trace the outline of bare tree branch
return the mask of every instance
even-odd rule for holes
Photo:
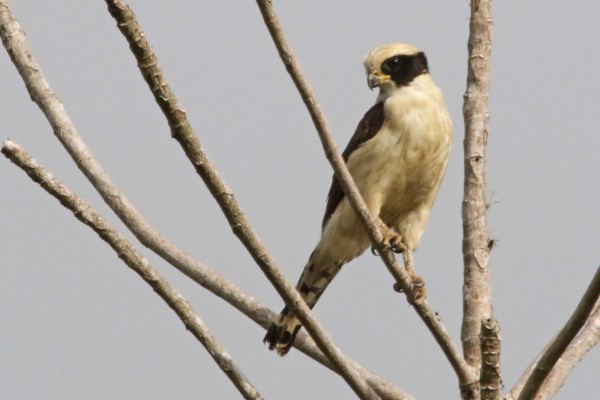
[[[482,321],[481,332],[481,340],[482,368],[480,378],[481,400],[499,400],[499,392],[502,386],[500,374],[500,359],[501,341],[499,336],[500,330],[498,322],[494,318]]]
[[[600,299],[596,304],[594,311],[588,321],[575,338],[569,345],[548,376],[537,394],[543,398],[552,398],[564,383],[567,377],[577,363],[579,363],[586,353],[600,341]],[[522,391],[525,384],[541,357],[547,350],[550,345],[555,339],[556,334],[549,343],[536,358],[522,375],[507,395],[502,398],[505,400],[512,400],[517,398]]]
[[[173,137],[179,142],[187,156],[217,202],[227,219],[234,233],[240,240],[284,300],[297,315],[317,345],[336,367],[341,375],[360,398],[378,398],[376,394],[335,345],[311,313],[309,309],[295,289],[286,279],[267,250],[251,227],[229,188],[221,178],[201,147],[199,140],[165,79],[156,57],[140,28],[131,9],[123,0],[107,0],[108,10],[117,22],[119,29],[127,40],[136,59],[140,70],[169,124]]]
[[[491,317],[491,292],[489,278],[489,255],[492,245],[487,233],[485,190],[485,148],[487,141],[487,94],[489,90],[489,59],[491,44],[491,0],[471,0],[471,35],[469,39],[469,71],[464,110],[465,120],[465,195],[463,205],[464,236],[463,251],[465,265],[463,339],[464,360],[437,317],[425,302],[413,297],[418,290],[391,252],[379,248],[382,259],[419,314],[440,344],[458,375],[465,398],[490,398],[498,399],[499,377],[499,339]],[[26,84],[32,99],[37,103],[49,120],[57,136],[81,169],[103,197],[140,241],[201,285],[228,302],[263,327],[268,327],[275,314],[221,276],[198,262],[160,236],[142,217],[118,190],[79,137],[64,108],[42,76],[40,68],[28,49],[23,32],[10,13],[7,0],[0,0],[0,35],[6,48]],[[568,323],[549,343],[504,399],[528,398],[527,389],[537,398],[550,398],[559,390],[571,370],[600,339],[600,302],[597,289],[595,303],[587,304],[587,319],[575,316],[580,310],[583,299]],[[147,281],[176,312],[186,326],[209,350],[213,339],[183,297],[158,275],[141,255],[116,232],[105,232],[108,226],[91,208],[50,176],[14,142],[7,141],[1,151],[8,157],[21,160],[21,168],[44,187],[54,184],[58,200],[72,196],[73,205],[67,205],[79,219],[96,230],[128,265]],[[145,77],[168,121],[173,133],[221,206],[235,234],[240,237],[257,262],[272,262],[241,213],[230,189],[224,184],[206,158],[197,139],[159,69],[153,53],[136,54],[142,73],[159,71],[159,75]],[[347,171],[329,134],[325,120],[312,92],[304,78],[279,25],[270,0],[257,0],[280,55],[307,106],[324,146],[326,155],[358,215],[362,217],[376,249],[381,242],[381,232],[366,208]],[[413,399],[409,395],[351,361],[344,361],[384,399]],[[339,374],[340,369],[321,353],[306,334],[299,334],[294,346]],[[232,360],[222,349],[216,348],[213,358],[230,378]],[[237,386],[245,398],[262,398],[242,374]],[[287,290],[287,281],[282,284],[274,279],[272,283],[279,292]],[[481,370],[479,382],[473,379],[479,366]],[[142,33],[131,38],[145,41]],[[302,306],[287,300],[282,296],[290,306]],[[110,4],[125,4],[120,1],[106,1]],[[75,212],[72,207],[83,207]],[[371,391],[361,395],[371,396]],[[196,165],[208,163],[207,167]]]
[[[23,32],[11,13],[5,0],[0,0],[0,35],[5,47],[22,78],[32,99],[40,108],[50,122],[55,134],[76,163],[105,201],[132,232],[140,242],[202,286],[235,307],[263,328],[268,328],[276,314],[242,291],[237,286],[209,268],[199,263],[181,249],[172,244],[149,225],[123,194],[119,191],[78,134],[63,105],[53,92],[44,78],[39,65],[32,55]],[[410,395],[354,362],[350,362],[378,393],[383,399],[413,399]],[[338,370],[323,355],[305,333],[301,333],[295,341],[295,346],[310,357],[336,372]]]
[[[6,1],[0,0],[0,34],[5,47],[22,78],[32,99],[42,111],[50,123],[56,136],[65,148],[78,167],[90,181],[104,200],[141,242],[193,280],[233,305],[247,315],[254,312],[268,314],[270,310],[262,306],[252,298],[239,290],[235,285],[197,261],[163,237],[147,222],[115,185],[81,138],[59,99],[53,92],[43,75],[40,66],[34,58],[26,41],[25,36],[18,23],[11,14]],[[268,318],[264,317],[264,324]]]
[[[280,57],[297,88],[301,97],[304,102],[311,117],[323,146],[326,157],[334,169],[336,178],[342,187],[351,205],[363,224],[373,245],[378,251],[387,268],[406,294],[408,299],[433,335],[453,367],[462,386],[477,381],[475,371],[468,366],[458,350],[438,316],[431,308],[423,297],[419,298],[414,295],[422,288],[415,288],[404,268],[397,262],[392,252],[382,246],[382,234],[375,220],[368,210],[340,154],[330,133],[324,116],[319,106],[314,93],[306,80],[286,38],[270,0],[256,0],[266,25],[278,50]]]
[[[534,398],[542,385],[570,344],[586,323],[596,325],[600,322],[589,318],[590,317],[600,297],[600,266],[574,312],[565,325],[552,341],[538,361],[532,371],[519,395],[518,400],[526,400]]]
[[[542,398],[553,398],[564,383],[569,374],[578,362],[579,363],[585,354],[600,341],[600,299],[596,304],[595,310],[581,331],[569,345],[552,370],[538,391],[538,395]]]
[[[485,176],[488,113],[488,98],[490,83],[489,70],[492,34],[491,0],[471,0],[470,34],[468,44],[468,62],[467,87],[464,97],[463,113],[465,122],[464,156],[464,194],[462,206],[463,230],[463,255],[464,267],[462,340],[464,357],[470,366],[479,369],[481,365],[481,353],[479,336],[482,322],[492,316],[491,301],[491,287],[489,263],[489,254],[492,246],[487,231],[486,213],[487,209]]]
[[[3,143],[2,153],[63,205],[73,213],[75,217],[96,232],[117,254],[120,259],[150,285],[153,289],[179,317],[185,326],[203,345],[218,366],[231,381],[246,400],[262,400],[263,398],[258,391],[246,377],[229,355],[214,338],[208,328],[194,311],[185,298],[167,282],[149,262],[136,250],[134,246],[121,235],[85,201],[70,191],[67,187],[57,180],[31,157],[21,146],[14,142],[8,140]]]

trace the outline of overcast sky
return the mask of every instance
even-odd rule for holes
[[[492,253],[494,310],[502,328],[502,366],[505,388],[509,388],[567,319],[600,263],[600,134],[597,121],[600,109],[599,1],[504,1],[495,1],[488,163],[489,231],[498,244]],[[90,231],[3,157],[0,161],[0,254],[0,399],[237,399],[240,395],[168,307]],[[133,7],[180,102],[184,107],[209,156],[232,189],[256,231],[294,284],[318,238],[331,172],[307,112],[278,57],[254,1],[131,1]],[[49,81],[88,145],[120,188],[157,229],[211,268],[218,271],[277,312],[284,304],[235,237],[169,131],[103,1],[41,1],[13,0],[11,4]],[[467,1],[274,1],[297,56],[320,101],[339,146],[344,147],[364,112],[372,105],[377,94],[368,90],[362,65],[363,55],[380,43],[404,42],[416,44],[428,54],[432,76],[444,92],[454,124],[453,150],[447,173],[415,261],[418,273],[426,279],[429,303],[438,311],[457,344],[460,340],[462,271],[460,206],[462,197],[462,98],[465,88],[469,8]],[[346,266],[314,310],[344,353],[421,399],[457,399],[457,381],[448,362],[404,297],[392,292],[392,278],[377,258],[368,253]],[[342,399],[355,397],[343,380],[293,349],[283,360],[262,346],[263,329],[147,251],[146,255],[182,293],[267,399]],[[23,145],[54,174],[124,230],[65,153],[29,95],[5,52],[0,55],[0,134]],[[600,352],[596,347],[575,369],[557,399],[596,399],[600,391]]]

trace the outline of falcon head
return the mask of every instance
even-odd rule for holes
[[[378,86],[382,93],[389,94],[401,87],[409,85],[412,80],[419,75],[428,73],[428,66],[425,54],[415,46],[408,44],[400,44],[396,43],[383,45],[376,48],[366,55],[363,63],[366,69],[368,85],[371,90]]]

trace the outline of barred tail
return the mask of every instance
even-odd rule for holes
[[[296,287],[296,289],[311,309],[341,268],[341,264],[337,264],[326,267],[316,268],[310,260],[304,270]],[[263,343],[269,343],[269,350],[276,350],[279,356],[284,356],[289,351],[293,344],[295,338],[302,326],[301,322],[298,319],[286,306],[272,324],[264,338]]]
[[[296,336],[302,326],[300,322],[286,306],[274,322],[273,322],[263,340],[263,343],[269,343],[269,350],[276,350],[278,355],[282,356],[286,355],[292,346]]]

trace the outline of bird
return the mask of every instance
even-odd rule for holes
[[[361,119],[342,156],[353,179],[371,214],[376,217],[383,234],[383,245],[396,253],[409,254],[417,249],[448,162],[452,136],[452,124],[442,93],[431,78],[427,59],[423,51],[411,44],[394,43],[378,46],[366,55],[363,62],[367,76],[367,84],[371,90],[380,88],[375,103]],[[372,243],[334,175],[329,192],[321,228],[321,238],[312,252],[297,284],[296,289],[311,310],[325,290],[344,265],[364,253]],[[302,325],[287,305],[269,328],[262,342],[282,356],[288,353]],[[414,276],[414,271],[406,270]]]

